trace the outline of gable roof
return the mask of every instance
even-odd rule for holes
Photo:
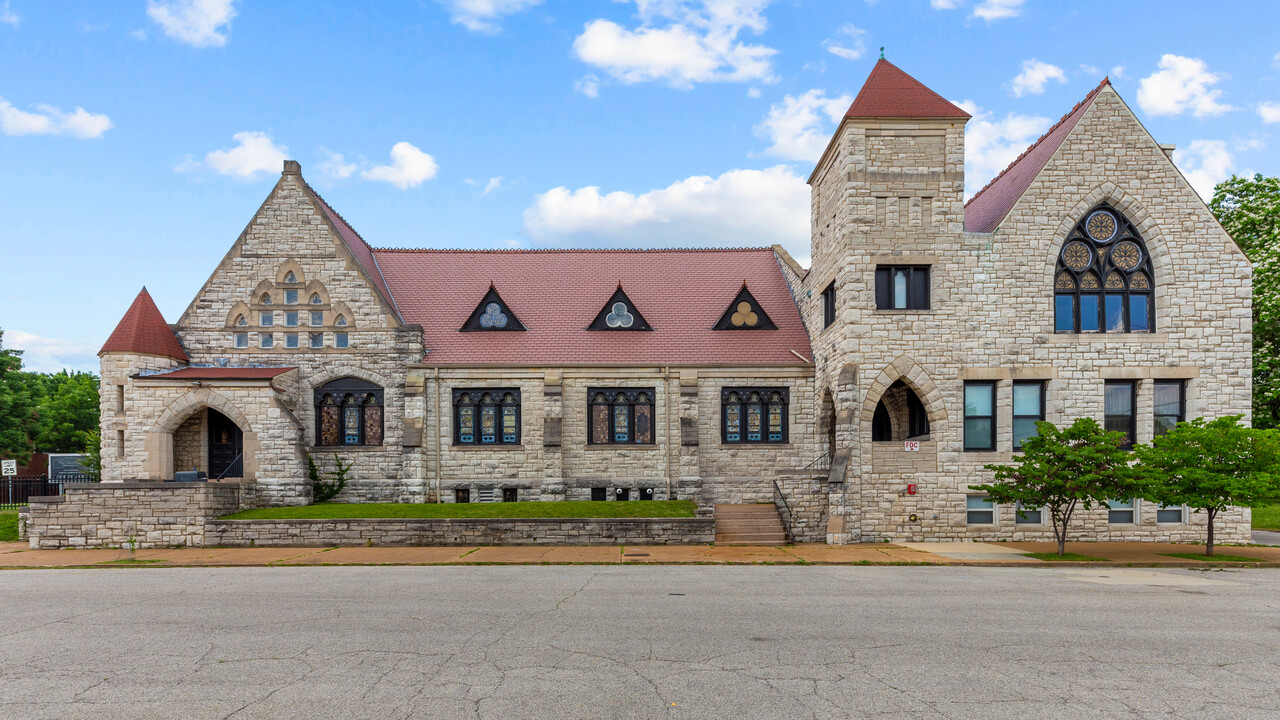
[[[885,59],[880,57],[845,115],[851,118],[895,117],[900,118],[971,118],[969,114],[933,91]]]
[[[422,325],[426,352],[423,362],[433,365],[483,364],[542,365],[810,365],[810,341],[775,255],[770,248],[702,250],[567,250],[521,251],[411,250],[374,249],[373,253],[400,302],[406,321]],[[711,328],[746,280],[750,281],[754,296],[780,329],[769,334],[718,332]],[[509,333],[462,332],[458,330],[491,284],[501,288],[503,299],[519,313],[527,332]],[[620,282],[654,329],[649,332],[594,332],[586,329]]]
[[[327,218],[334,226],[343,242],[386,303],[400,317],[400,312],[371,248],[355,230],[308,184],[304,181],[303,186],[307,192],[318,205]]]
[[[965,228],[967,232],[988,233],[994,231],[1017,202],[1071,132],[1103,87],[1110,85],[1109,78],[1104,78],[1101,83],[970,200],[965,204]]]
[[[605,303],[587,329],[595,331],[649,331],[653,329],[649,324],[634,302],[628,297],[620,282],[618,287]],[[620,317],[615,311],[617,304],[623,305],[624,310]],[[623,318],[629,317],[627,325],[622,324]],[[617,316],[617,321],[611,320]]]
[[[461,328],[461,332],[514,331],[525,331],[526,329],[517,316],[500,296],[495,287],[491,284],[488,290]],[[498,311],[495,316],[490,316],[489,305],[498,305]],[[487,324],[486,317],[492,318],[493,322]]]
[[[126,313],[100,350],[98,355],[114,352],[150,355],[173,358],[185,362],[189,361],[189,357],[179,341],[167,324],[145,287],[144,286]]]

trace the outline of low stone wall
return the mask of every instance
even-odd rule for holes
[[[791,538],[797,543],[822,543],[826,541],[829,512],[829,484],[827,471],[816,471],[805,469],[778,470],[774,479],[782,495],[774,494],[773,502],[784,519],[789,517]]]
[[[127,482],[75,485],[66,485],[64,496],[32,498],[27,509],[27,537],[33,549],[113,547],[129,546],[131,538],[138,548],[178,546],[201,546],[206,544],[206,529],[210,520],[251,505],[254,492],[253,483],[198,483]]]
[[[205,536],[206,544],[237,547],[303,546],[414,545],[454,546],[463,545],[537,545],[702,544],[715,542],[714,519],[709,517],[690,518],[512,519],[453,518],[445,519],[221,520],[209,521]]]

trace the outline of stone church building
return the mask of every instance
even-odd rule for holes
[[[963,199],[966,113],[882,58],[875,66],[812,174],[811,268],[802,268],[782,248],[486,251],[375,248],[308,185],[293,161],[181,316],[168,325],[144,289],[101,350],[103,480],[164,479],[194,468],[217,480],[254,481],[260,505],[310,502],[307,456],[329,470],[338,456],[353,467],[345,501],[458,502],[691,498],[704,504],[776,502],[799,540],[1049,539],[1049,518],[1038,509],[994,506],[968,487],[990,477],[983,465],[1008,461],[1042,418],[1061,425],[1089,415],[1143,443],[1182,419],[1251,413],[1251,267],[1193,189],[1106,79],[967,204]],[[1110,507],[1080,514],[1073,539],[1202,539],[1205,519],[1185,509],[1118,497]],[[1224,541],[1247,539],[1249,511],[1233,510],[1219,521]]]

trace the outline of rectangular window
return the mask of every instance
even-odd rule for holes
[[[309,334],[309,343],[311,348],[322,348],[324,345],[324,333],[313,333],[315,332]]]
[[[603,487],[593,487],[591,490],[591,501],[607,501],[607,488]]]
[[[298,304],[298,290],[285,290],[285,303],[288,305],[294,305]]]
[[[299,323],[299,313],[296,311],[285,311],[285,325],[291,327],[296,327]]]
[[[1133,524],[1135,521],[1135,503],[1133,499],[1121,501],[1108,501],[1108,523],[1115,524]]]
[[[123,459],[125,455],[125,432],[122,430],[116,430],[116,437],[117,442],[116,449],[116,459]]]
[[[964,383],[964,450],[969,451],[991,451],[995,449],[995,395],[996,383],[992,381],[972,381]]]
[[[348,333],[344,332],[338,332],[334,334],[334,348],[349,348],[349,340]]]
[[[1154,436],[1159,437],[1174,429],[1179,422],[1185,421],[1185,388],[1184,381],[1155,381],[1154,386]]]
[[[995,520],[995,507],[987,497],[979,496],[970,496],[966,498],[966,520],[967,524],[994,524]]]
[[[1075,295],[1060,294],[1055,296],[1055,331],[1062,333],[1071,333],[1075,331],[1074,311],[1075,309]]]
[[[875,273],[876,297],[876,309],[930,309],[930,293],[929,266],[877,266]]]
[[[237,348],[247,348],[249,344],[248,339],[248,333],[236,333],[234,339],[234,346]]]
[[[616,444],[654,444],[654,388],[589,388],[587,393],[588,403],[588,443],[593,445]]]
[[[454,490],[455,496],[455,502],[465,504],[470,502],[470,490],[466,488],[459,488]]]
[[[1185,524],[1185,506],[1168,506],[1162,505],[1157,508],[1157,523],[1164,524]]]
[[[1107,294],[1105,297],[1105,306],[1106,328],[1107,332],[1125,332],[1124,315],[1123,309],[1124,305],[1124,296],[1120,294]]]
[[[274,345],[274,336],[270,333],[262,333],[259,335],[260,343],[260,348],[272,348]]]
[[[262,311],[260,314],[260,327],[270,327],[274,325],[274,317],[273,312],[267,311]]]
[[[319,327],[323,326],[323,311],[310,311],[310,325],[313,327]]]
[[[502,502],[506,503],[509,502],[518,502],[518,488],[502,488]]]
[[[297,333],[285,333],[286,348],[299,348],[299,337]]]
[[[1023,441],[1038,434],[1035,422],[1045,420],[1044,396],[1046,384],[1042,381],[1018,381],[1013,384],[1013,451],[1021,451]]]
[[[482,389],[453,390],[454,424],[454,445],[520,445],[520,391],[516,389]]]
[[[722,388],[721,424],[723,444],[763,444],[788,442],[788,412],[789,392],[787,388]]]
[[[824,321],[823,328],[829,327],[836,320],[836,295],[835,282],[833,281],[822,293],[822,300]]]
[[[1125,434],[1126,440],[1122,447],[1126,449],[1131,449],[1135,441],[1136,435],[1136,416],[1134,410],[1135,402],[1136,384],[1131,381],[1107,381],[1105,385],[1104,408],[1104,422],[1105,430],[1109,432],[1121,432]]]
[[[1095,294],[1082,294],[1080,297],[1080,332],[1098,332],[1100,327],[1099,321],[1100,313],[1100,307],[1099,296]]]
[[[125,414],[125,386],[121,384],[116,384],[116,412],[119,414]]]
[[[1043,510],[1040,508],[1030,508],[1024,507],[1019,503],[1016,510],[1015,519],[1015,524],[1028,524],[1043,525]]]
[[[1145,294],[1130,294],[1129,300],[1130,332],[1146,332],[1150,331],[1150,321],[1148,305],[1149,296]]]

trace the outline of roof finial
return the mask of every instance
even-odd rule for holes
[[[885,47],[881,45],[880,50],[880,59],[885,59],[885,57],[884,53]]]

